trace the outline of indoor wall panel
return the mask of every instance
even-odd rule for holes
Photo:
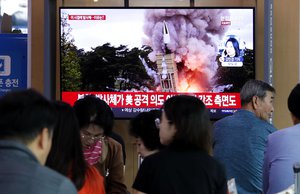
[[[283,1],[278,0],[274,0],[274,67],[274,86],[276,90],[274,119],[273,117],[275,127],[280,129],[286,127],[291,126],[292,122],[290,117],[290,113],[287,107],[287,102],[288,96],[293,87],[299,82],[299,0],[291,0],[287,3]]]

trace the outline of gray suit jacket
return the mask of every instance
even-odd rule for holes
[[[14,141],[0,140],[0,193],[7,194],[23,194],[21,193],[30,194],[77,194],[76,188],[74,186],[70,181],[70,180],[56,172],[46,167],[41,165],[36,158],[32,153],[24,144],[18,143]]]

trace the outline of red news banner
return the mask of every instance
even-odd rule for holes
[[[184,94],[193,96],[197,97],[203,101],[207,108],[237,109],[241,107],[240,102],[240,97],[239,93],[181,93],[159,92],[100,92],[62,92],[62,101],[66,102],[73,105],[75,101],[82,98],[86,95],[92,94],[96,96],[105,101],[112,108],[160,108],[163,104],[165,100],[173,96],[178,95]]]

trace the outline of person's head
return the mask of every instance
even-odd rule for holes
[[[296,124],[300,122],[300,84],[298,83],[293,89],[289,95],[288,100],[288,108],[292,115],[293,123]]]
[[[230,38],[226,41],[225,46],[225,51],[224,53],[230,57],[238,57],[240,54],[239,44],[237,40],[234,38]]]
[[[136,137],[137,149],[138,154],[139,154],[143,157],[145,157],[161,149],[162,148],[162,144],[160,143],[158,126],[156,124],[156,119],[160,119],[161,115],[161,111],[159,110],[152,110],[149,112],[144,112],[139,114],[134,118],[130,121],[130,127],[129,129],[132,136]]]
[[[28,90],[17,91],[8,93],[4,96],[0,98],[0,140],[11,140],[19,142],[27,146],[33,153],[37,158],[41,164],[45,163],[47,157],[51,147],[52,137],[52,133],[55,125],[57,121],[56,112],[54,107],[52,103],[50,102],[38,92],[32,89],[26,89]]]
[[[68,177],[72,180],[78,190],[83,186],[85,177],[86,168],[86,164],[84,158],[80,136],[79,125],[75,113],[73,109],[69,104],[63,102],[55,101],[54,104],[57,110],[58,122],[54,130],[53,135],[52,147],[49,154],[45,165]]]
[[[210,154],[211,148],[211,124],[208,111],[202,101],[196,97],[184,95],[178,95],[170,98],[165,101],[162,109],[162,115],[159,127],[160,129],[159,134],[160,138],[160,142],[164,145],[173,145],[177,147],[202,150]]]
[[[89,146],[93,144],[104,136],[109,135],[112,130],[114,121],[114,117],[113,113],[111,109],[106,102],[97,97],[93,95],[88,95],[83,98],[78,100],[74,104],[74,109],[78,119],[82,137],[83,146],[85,147]]]
[[[275,93],[275,89],[267,83],[260,80],[248,80],[243,86],[240,93],[241,103],[242,108],[254,112],[258,118],[259,118],[266,121],[272,117],[272,114],[274,110],[273,104]]]

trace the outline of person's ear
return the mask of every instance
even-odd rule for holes
[[[252,105],[254,110],[257,110],[259,108],[260,104],[260,100],[258,96],[253,96],[252,99]]]
[[[29,148],[34,154],[42,165],[44,165],[46,161],[48,155],[51,148],[52,142],[52,138],[50,133],[49,132],[48,128],[43,128],[32,143],[29,145],[28,146]]]
[[[49,149],[49,144],[51,144],[51,140],[50,135],[48,128],[43,128],[39,135],[38,141],[38,145],[41,150],[45,150]]]
[[[292,121],[294,125],[295,125],[299,123],[300,123],[300,121],[294,114],[290,112]]]
[[[174,124],[170,124],[170,129],[174,137],[176,135],[177,131],[177,129]]]

